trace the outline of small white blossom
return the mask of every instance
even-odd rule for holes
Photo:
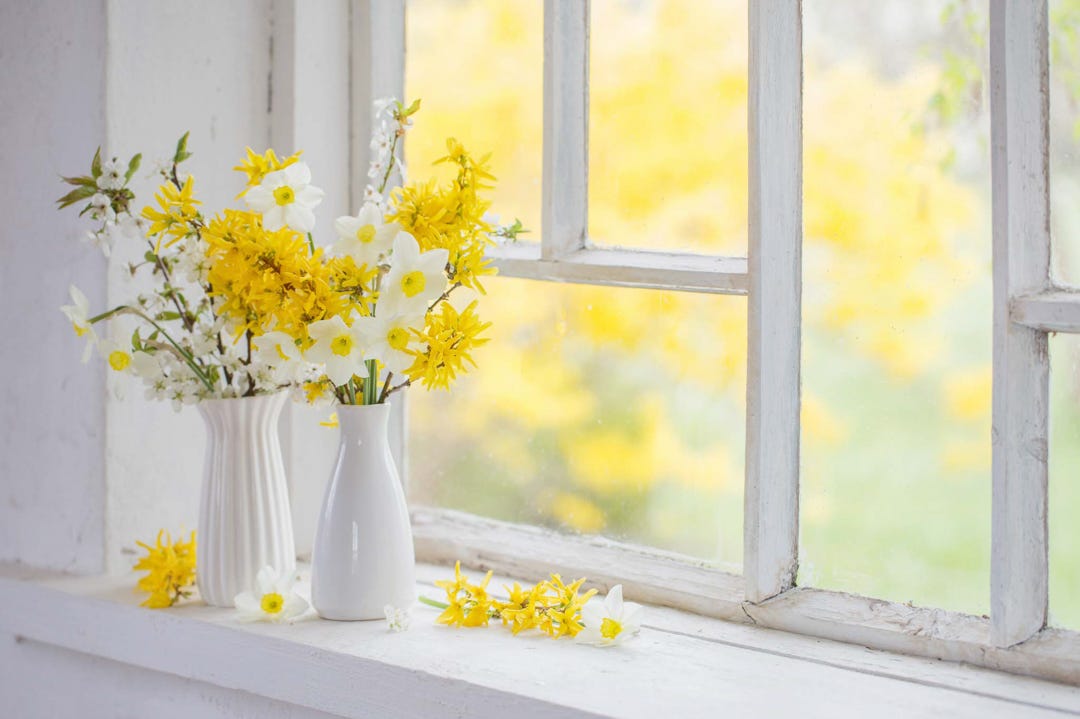
[[[125,182],[125,172],[121,164],[115,159],[103,163],[100,175],[97,180],[97,186],[102,189],[109,190],[117,190],[122,188]]]
[[[373,160],[369,166],[368,177],[374,180],[376,179],[380,180],[385,173],[386,169],[386,163],[380,159]]]
[[[640,632],[642,607],[634,602],[623,602],[622,584],[613,587],[602,601],[595,597],[591,598],[582,609],[582,622],[584,627],[576,638],[579,642],[601,646],[610,646],[619,644]]]
[[[411,618],[408,610],[395,607],[392,605],[388,604],[384,606],[384,612],[389,630],[396,632],[402,632],[408,629],[410,624]]]

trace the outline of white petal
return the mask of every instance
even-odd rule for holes
[[[357,216],[359,226],[370,224],[378,228],[382,225],[383,219],[382,214],[377,206],[373,203],[368,202],[363,205]]]
[[[296,195],[296,202],[311,209],[321,203],[325,195],[323,190],[314,186],[308,185],[299,190]]]
[[[308,208],[295,202],[282,206],[284,213],[284,223],[294,230],[305,233],[309,232],[314,228],[315,220],[313,212]]]
[[[618,584],[611,588],[604,600],[605,611],[608,616],[616,618],[621,617],[623,605],[622,585]]]
[[[276,582],[278,581],[278,573],[271,566],[265,566],[257,572],[256,581],[256,586],[260,595],[264,595],[274,591]]]
[[[277,204],[273,196],[272,191],[263,185],[259,185],[248,189],[244,195],[243,199],[251,210],[258,213],[265,213]]]
[[[263,225],[267,230],[272,232],[280,229],[286,225],[285,214],[285,207],[289,207],[292,205],[281,206],[275,205],[263,213],[262,217]]]
[[[344,240],[355,240],[357,231],[365,224],[360,218],[348,216],[337,217],[334,223],[334,227],[335,231],[340,238]]]
[[[308,602],[302,597],[294,592],[290,592],[285,595],[285,602],[281,612],[281,619],[286,620],[294,618],[301,615],[306,612],[309,606]]]
[[[311,182],[311,174],[309,166],[304,162],[297,162],[288,166],[281,171],[284,175],[289,185],[295,187],[307,185]]]
[[[410,267],[415,264],[419,257],[420,252],[418,243],[412,235],[402,230],[395,238],[393,244],[394,267]]]
[[[237,610],[245,614],[257,615],[261,614],[261,609],[259,600],[250,592],[244,592],[237,595],[234,599],[234,604]]]

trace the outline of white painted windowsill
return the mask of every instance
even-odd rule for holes
[[[888,717],[947,716],[952,718],[1080,715],[1080,689],[953,663],[903,656],[658,608],[648,608],[641,636],[622,646],[602,649],[539,636],[513,637],[501,628],[451,629],[433,624],[438,611],[419,604],[413,608],[411,629],[392,634],[383,622],[330,623],[310,616],[291,625],[237,623],[235,612],[194,603],[156,612],[139,607],[133,575],[122,577],[76,577],[49,575],[18,567],[0,567],[0,634],[14,635],[16,642],[36,642],[345,717],[538,717],[545,716],[686,717],[709,716]],[[440,597],[430,582],[453,571],[425,565],[418,568],[422,595]]]

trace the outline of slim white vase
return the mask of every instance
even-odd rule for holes
[[[337,620],[383,619],[386,604],[408,609],[416,599],[414,550],[407,506],[388,440],[389,404],[338,407],[341,436],[336,463],[325,493],[316,531],[312,560],[312,604],[322,618]]]
[[[206,456],[199,519],[196,569],[199,590],[204,601],[214,606],[231,607],[236,594],[253,589],[258,571],[268,564],[284,576],[296,571],[294,538],[278,429],[278,421],[288,393],[281,393],[244,398],[206,400],[197,404],[207,429]]]

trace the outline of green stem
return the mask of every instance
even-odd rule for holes
[[[165,329],[152,319],[140,311],[131,308],[127,308],[157,329],[166,339],[180,354],[183,358],[185,362],[211,393],[215,390],[213,384],[194,360],[193,356],[180,345],[167,333]]]
[[[398,136],[396,133],[392,141],[389,161],[381,183],[378,190],[381,195],[383,193],[387,184],[395,162],[395,152],[398,141]]]
[[[122,305],[90,318],[87,320],[91,325],[108,318],[125,310],[130,310],[128,306]]]
[[[311,253],[314,254],[315,250],[315,244],[314,246],[313,236],[311,232],[307,232],[307,236]]]
[[[448,604],[431,599],[424,596],[419,596],[418,601],[422,603],[435,608],[446,610],[449,606]]]
[[[354,405],[356,404],[356,396],[355,387],[352,379],[350,379],[345,386],[346,393],[349,404]]]
[[[372,405],[378,403],[378,372],[376,360],[367,360],[365,363],[368,370],[368,376],[364,382],[364,395],[363,397],[365,405]]]

